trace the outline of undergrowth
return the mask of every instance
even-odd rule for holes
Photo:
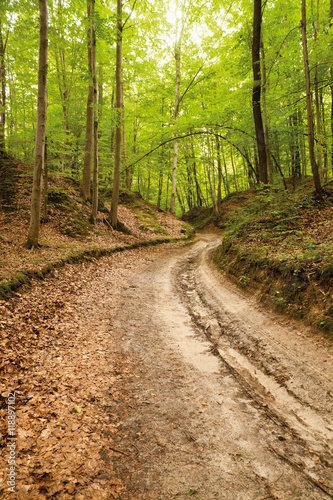
[[[333,309],[331,289],[333,282],[333,191],[331,185],[326,186],[324,195],[319,199],[306,184],[293,193],[285,191],[276,193],[262,191],[246,202],[223,224],[225,228],[223,241],[216,251],[214,260],[237,281],[239,285],[246,288],[253,287],[261,290],[261,299],[279,309],[306,320],[333,335]]]

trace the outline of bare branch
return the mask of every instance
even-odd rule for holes
[[[131,10],[128,16],[122,26],[122,29],[123,31],[127,22],[130,18],[134,10],[135,6],[137,2],[137,0],[134,0],[134,2]]]

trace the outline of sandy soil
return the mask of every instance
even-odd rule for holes
[[[3,498],[120,499],[149,499],[252,500],[302,498],[311,500],[333,498],[332,442],[333,438],[332,411],[333,389],[332,343],[299,325],[262,309],[253,298],[244,295],[224,278],[209,262],[210,251],[219,241],[217,235],[202,235],[200,241],[190,246],[175,244],[130,251],[81,266],[68,266],[43,283],[36,282],[32,290],[17,299],[10,307],[12,333],[21,324],[21,338],[10,364],[6,364],[1,393],[3,400],[12,389],[16,392],[17,418],[17,493],[9,495],[4,485],[0,492]],[[22,319],[29,306],[37,311],[28,330]],[[5,349],[13,351],[12,336],[8,335]],[[3,453],[0,469],[5,472],[6,458]],[[23,356],[29,346],[29,360]],[[7,414],[4,404],[1,415]]]

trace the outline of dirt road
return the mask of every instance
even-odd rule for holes
[[[134,500],[145,499],[253,500],[302,498],[308,500],[333,498],[333,462],[332,457],[333,425],[332,412],[333,390],[332,343],[300,326],[263,309],[251,297],[245,296],[219,273],[210,262],[211,249],[220,241],[215,235],[202,235],[200,241],[191,246],[165,245],[151,249],[137,249],[81,266],[68,266],[55,277],[35,286],[18,304],[13,316],[13,324],[24,309],[39,304],[39,317],[44,314],[43,303],[56,304],[52,294],[63,297],[63,312],[52,313],[52,331],[46,330],[35,343],[31,372],[25,379],[21,374],[17,384],[19,441],[18,454],[20,498],[105,499]],[[35,395],[43,383],[45,387],[42,397]]]
[[[131,437],[136,436],[137,462],[131,469],[131,461],[121,457],[120,462],[129,477],[133,498],[184,499],[192,496],[201,500],[222,499],[284,499],[293,498],[320,499],[333,497],[332,444],[333,440],[332,397],[332,351],[322,339],[307,336],[300,327],[285,326],[286,321],[262,310],[250,299],[246,298],[209,265],[209,251],[218,241],[216,237],[207,235],[191,248],[164,255],[145,266],[143,270],[129,276],[128,288],[123,290],[118,319],[114,325],[122,339],[124,355],[132,358],[136,377],[132,388],[134,405],[131,413],[122,423]]]

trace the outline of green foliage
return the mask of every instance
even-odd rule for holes
[[[172,1],[144,1],[137,3],[124,31],[123,52],[123,79],[125,110],[124,127],[127,153],[122,156],[123,185],[125,185],[125,167],[129,164],[131,189],[166,210],[170,203],[173,136],[181,136],[179,143],[177,214],[181,214],[180,204],[187,210],[197,206],[212,206],[212,192],[218,186],[218,160],[222,167],[222,196],[256,186],[256,151],[251,99],[253,86],[251,64],[252,3],[240,0],[228,7],[216,1],[201,4],[189,2],[187,12],[178,14],[187,18],[181,49],[180,113],[177,123],[173,120],[175,97],[175,69],[174,46],[177,24]],[[91,79],[87,63],[87,18],[85,1],[75,0],[61,3],[49,2],[49,17],[48,127],[48,171],[66,173],[80,181],[84,154],[87,89]],[[296,180],[309,173],[308,145],[305,136],[306,116],[304,98],[305,81],[299,29],[300,5],[295,0],[285,3],[266,3],[262,27],[267,75],[265,84],[269,128],[274,169],[274,190],[282,184],[281,175]],[[28,0],[17,2],[2,1],[0,11],[3,33],[8,33],[5,60],[7,71],[6,146],[12,155],[33,162],[36,127],[37,74],[38,60],[38,6]],[[111,189],[115,148],[111,146],[115,123],[114,96],[115,72],[115,4],[96,0],[97,59],[101,92],[98,106],[99,120],[99,182],[104,189]],[[324,0],[319,6],[314,4],[308,10],[308,38],[312,85],[314,90],[314,68],[317,67],[320,92],[325,175],[331,176],[332,138],[329,124],[332,39],[329,18],[330,7],[328,0]],[[259,214],[267,204],[274,210],[274,192],[263,188],[254,208]],[[290,228],[291,218],[289,213],[280,223]],[[131,12],[131,4],[124,3],[125,19]],[[220,137],[220,159],[214,134]],[[313,31],[319,13],[319,22],[316,38]],[[247,231],[245,222],[239,229],[240,233]],[[198,185],[201,193],[199,200],[196,191]],[[317,158],[319,140],[316,136]]]

